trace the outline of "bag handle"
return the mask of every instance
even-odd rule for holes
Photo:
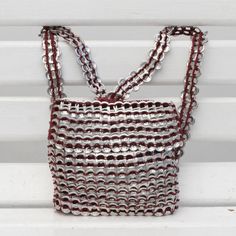
[[[143,64],[137,72],[132,72],[128,78],[120,81],[114,92],[107,94],[103,84],[98,78],[95,66],[90,57],[88,49],[78,36],[74,35],[69,28],[58,26],[53,26],[51,27],[45,26],[42,31],[44,52],[43,59],[47,73],[46,74],[49,81],[49,94],[51,95],[52,101],[59,97],[66,96],[62,91],[61,66],[58,60],[60,53],[57,46],[57,36],[61,36],[75,48],[76,53],[79,57],[79,61],[81,65],[88,83],[93,89],[99,100],[104,100],[115,101],[125,99],[130,92],[137,89],[144,82],[149,82],[156,69],[161,69],[161,62],[164,58],[165,54],[169,49],[170,36],[185,35],[191,37],[192,43],[184,83],[184,89],[182,93],[181,100],[182,100],[179,113],[179,124],[181,134],[184,140],[188,139],[190,126],[194,121],[192,115],[192,111],[197,107],[196,96],[198,92],[198,88],[196,87],[197,79],[200,75],[200,64],[204,49],[204,45],[207,41],[206,36],[198,27],[190,26],[177,26],[165,27],[160,33],[158,37],[154,48],[151,52],[147,62]]]
[[[196,96],[199,90],[196,86],[197,82],[197,79],[200,75],[200,64],[204,49],[204,44],[207,42],[206,35],[207,32],[203,33],[198,27],[188,26],[172,26],[170,27],[165,27],[160,33],[156,42],[155,47],[151,52],[147,62],[142,64],[140,69],[136,72],[132,72],[130,76],[124,80],[121,80],[119,84],[113,93],[111,93],[111,99],[114,98],[121,100],[127,98],[132,90],[137,90],[141,84],[145,82],[149,82],[156,69],[159,70],[161,67],[161,62],[164,58],[165,54],[169,49],[170,36],[185,35],[190,36],[192,40],[192,44],[191,48],[184,81],[184,89],[182,93],[181,100],[181,104],[179,108],[179,123],[181,135],[186,141],[189,137],[190,124],[194,123],[194,120],[192,116],[192,111],[197,107]]]
[[[179,108],[179,122],[181,137],[183,138],[184,142],[189,139],[190,135],[189,133],[190,129],[190,126],[194,123],[194,119],[192,115],[193,112],[197,107],[196,95],[198,94],[199,90],[197,86],[198,78],[201,74],[200,68],[201,60],[203,56],[203,52],[205,48],[204,45],[207,41],[206,34],[207,36],[207,32],[203,33],[199,28],[195,27],[175,27],[172,31],[171,35],[182,35],[191,36],[192,44],[190,52],[189,59],[187,65],[187,70],[185,75],[184,84],[184,89],[181,96],[181,104]]]
[[[61,70],[61,65],[59,61],[60,51],[58,47],[58,36],[62,37],[68,43],[75,48],[75,51],[78,57],[78,61],[81,65],[84,77],[94,93],[95,93],[97,97],[103,96],[106,92],[104,86],[99,78],[97,74],[96,67],[95,63],[91,59],[88,47],[83,43],[81,39],[77,36],[68,28],[60,26],[44,26],[40,34],[43,40],[42,44],[44,53],[43,54],[43,61],[45,66],[46,72],[46,76],[48,79],[49,87],[48,92],[51,97],[52,102],[57,98],[65,97],[66,96],[63,92],[63,82]]]
[[[168,52],[170,47],[170,36],[175,35],[181,35],[181,34],[194,36],[193,35],[201,32],[197,27],[180,27],[174,26],[176,27],[166,27],[162,30],[157,38],[156,43],[154,47],[150,52],[149,58],[148,58],[147,62],[143,63],[140,68],[136,71],[132,72],[126,79],[121,79],[117,87],[113,93],[120,96],[120,100],[127,98],[132,90],[138,90],[139,86],[146,82],[151,81],[151,77],[154,73],[156,68],[156,70],[161,69],[161,63],[163,60],[166,52]]]
[[[127,99],[132,91],[137,91],[141,85],[145,82],[150,82],[154,73],[155,73],[155,70],[160,70],[161,68],[161,63],[164,59],[166,53],[169,51],[170,47],[170,31],[166,31],[164,30],[159,33],[159,34],[156,40],[156,42],[153,49],[151,50],[150,51],[148,60],[146,62],[142,63],[140,68],[136,71],[131,72],[130,76],[129,76],[125,79],[121,79],[113,94],[116,94],[119,98],[120,100]]]

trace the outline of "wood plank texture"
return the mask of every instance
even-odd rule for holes
[[[2,97],[0,100],[0,114],[5,114],[0,117],[0,141],[40,140],[46,140],[49,121],[49,99],[40,97]],[[228,141],[232,141],[236,140],[236,124],[235,120],[236,116],[236,98],[232,97],[230,98],[205,98],[199,99],[199,105],[198,109],[195,113],[196,122],[192,129],[191,136],[194,140]],[[177,98],[155,98],[160,101],[171,101],[178,102]]]
[[[180,166],[179,180],[180,184],[180,193],[181,204],[185,206],[223,206],[236,205],[236,163],[225,163],[221,162],[213,163],[208,162],[204,163],[181,163]],[[1,188],[0,201],[0,207],[11,207],[15,206],[22,207],[48,207],[52,205],[52,182],[48,164],[39,164],[22,163],[18,164],[14,163],[1,164],[0,165],[0,184]]]
[[[132,40],[128,41],[118,41],[112,40],[110,41],[88,41],[87,44],[91,49],[93,58],[97,65],[99,74],[102,80],[106,84],[116,84],[120,78],[125,78],[132,71],[137,69],[142,61],[147,60],[148,52],[152,47],[154,42],[150,41],[136,41]],[[46,84],[46,80],[43,66],[41,58],[42,52],[40,42],[26,41],[2,41],[0,44],[0,63],[2,66],[0,72],[0,85],[39,85]],[[236,40],[213,40],[208,43],[202,68],[202,76],[199,80],[199,84],[203,85],[207,85],[220,84],[218,85],[236,84],[234,67],[235,68]],[[182,84],[186,70],[186,66],[190,45],[190,41],[185,41],[173,40],[171,50],[167,55],[162,65],[164,67],[154,75],[151,85],[159,85]],[[66,85],[85,84],[79,65],[77,64],[73,49],[64,43],[61,43],[62,53],[63,76]]]
[[[157,217],[80,217],[68,215],[66,216],[57,213],[52,209],[43,208],[17,209],[0,209],[0,234],[6,236],[11,236],[15,235],[22,236],[45,236],[43,235],[51,236],[55,235],[60,236],[68,235],[72,236],[79,235],[89,236],[93,235],[102,236],[107,236],[111,235],[118,236],[134,236],[153,235],[172,236],[181,235],[185,236],[189,235],[194,236],[206,236],[210,235],[219,236],[225,235],[230,236],[234,236],[236,233],[236,207],[181,207],[174,215],[156,218]]]
[[[233,0],[218,0],[205,2],[205,0],[155,0],[131,0],[127,1],[123,0],[119,1],[104,0],[100,0],[98,5],[96,0],[62,0],[58,1],[54,0],[43,0],[39,1],[23,0],[9,0],[0,2],[0,25],[42,25],[49,24],[58,25],[62,24],[71,25],[167,25],[171,24],[194,25],[236,25],[236,19],[235,13],[236,9],[236,2]]]
[[[0,163],[0,235],[9,236],[73,235],[132,236],[155,235],[170,236],[174,235],[209,236],[236,235],[236,162],[211,162],[181,163],[179,176],[181,207],[174,215],[160,218],[148,217],[101,217],[97,218],[85,217],[65,216],[56,212],[52,207],[53,186],[48,164],[30,163]],[[95,0],[42,0],[38,1],[26,0],[0,1],[0,26],[11,26],[71,25],[90,26],[102,25],[113,26],[120,25],[131,26],[182,25],[219,25],[236,26],[236,0],[217,0],[213,1],[197,0],[131,0],[127,1]],[[49,99],[41,97],[0,97],[0,142],[12,141],[19,142],[46,140],[49,121]],[[120,78],[124,78],[132,71],[137,69],[142,61],[146,60],[148,52],[152,47],[154,41],[134,40],[96,40],[87,42],[97,66],[101,79],[108,85],[115,85]],[[0,86],[36,86],[47,85],[41,60],[42,51],[39,41],[0,41]],[[236,97],[221,98],[199,98],[199,108],[195,116],[197,121],[192,130],[192,139],[204,141],[236,141]],[[208,43],[202,70],[202,76],[199,81],[199,85],[236,85],[235,68],[236,40],[212,40]],[[183,82],[189,50],[190,42],[177,39],[172,44],[172,49],[165,59],[162,70],[154,76],[151,85],[179,85]],[[77,63],[72,49],[64,43],[60,43],[63,53],[63,75],[66,85],[84,85],[81,71]],[[179,103],[179,98],[166,98],[170,100]],[[202,153],[206,158],[209,153]]]

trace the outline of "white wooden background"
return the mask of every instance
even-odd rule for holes
[[[236,129],[236,77],[235,72],[236,58],[236,2],[232,0],[203,1],[189,0],[122,0],[118,1],[106,0],[43,0],[39,1],[21,0],[0,1],[0,150],[0,235],[94,235],[152,235],[156,234],[167,235],[236,235],[236,163],[235,159]],[[188,24],[201,25],[203,29],[209,29],[209,38],[200,80],[199,108],[195,115],[197,121],[192,130],[192,138],[186,148],[186,153],[180,165],[181,206],[175,215],[161,218],[143,217],[118,217],[85,218],[61,215],[52,210],[52,185],[50,173],[46,161],[46,142],[49,113],[49,100],[46,93],[46,81],[41,61],[41,51],[39,38],[35,36],[43,24],[56,24],[71,25],[86,41],[98,66],[99,73],[102,79],[110,88],[114,87],[116,81],[138,67],[141,62],[146,59],[147,53],[152,46],[154,35],[161,29],[160,25],[177,24]],[[175,39],[172,43],[172,49],[165,59],[162,70],[155,75],[150,85],[142,89],[132,97],[157,97],[161,100],[169,99],[178,103],[190,44],[189,39]],[[80,69],[76,63],[73,50],[61,42],[62,51],[63,71],[67,93],[79,97],[88,95],[92,98],[83,82]]]
[[[234,0],[215,0],[213,1],[197,0],[132,0],[124,1],[100,0],[98,5],[97,0],[59,0],[43,0],[39,1],[25,0],[10,0],[6,1],[1,1],[0,6],[1,12],[0,19],[1,25],[41,25],[50,23],[56,25],[56,24],[75,25],[161,25],[174,24],[217,25],[236,25],[235,13],[236,9],[236,4]]]

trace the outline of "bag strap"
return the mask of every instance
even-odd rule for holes
[[[138,90],[140,85],[151,80],[151,76],[154,74],[155,70],[159,70],[161,67],[161,63],[164,58],[165,54],[169,49],[170,36],[174,36],[181,35],[191,36],[192,42],[189,59],[187,65],[187,69],[184,81],[184,89],[182,93],[181,99],[182,101],[179,110],[180,131],[182,136],[184,140],[188,140],[189,136],[190,124],[194,123],[194,120],[192,116],[192,111],[197,107],[196,96],[199,90],[196,86],[197,82],[197,79],[200,75],[200,64],[204,49],[204,45],[207,41],[206,37],[206,33],[203,33],[199,28],[191,26],[173,26],[169,27],[165,27],[160,33],[157,39],[155,46],[153,50],[151,50],[150,55],[146,63],[143,63],[139,69],[135,72],[132,72],[130,76],[124,80],[123,78],[113,93],[111,93],[111,99],[114,98],[121,100],[126,99],[129,95],[132,90]]]
[[[182,35],[191,36],[192,44],[190,52],[189,59],[187,65],[187,70],[185,75],[184,84],[184,89],[181,95],[181,104],[179,108],[179,118],[180,132],[184,142],[190,137],[189,130],[190,132],[190,127],[195,121],[192,115],[193,112],[197,107],[196,95],[198,94],[199,90],[197,86],[198,78],[201,75],[200,66],[202,60],[203,54],[205,48],[204,45],[207,41],[206,34],[207,36],[207,32],[203,33],[199,28],[195,27],[176,27],[172,30],[171,35]]]
[[[157,38],[154,48],[150,53],[148,60],[144,63],[141,66],[136,72],[132,72],[130,76],[124,80],[120,81],[114,92],[107,94],[103,84],[97,75],[96,68],[90,57],[88,49],[78,36],[72,33],[69,28],[58,26],[51,26],[53,27],[44,26],[41,34],[43,37],[43,47],[44,51],[43,60],[46,70],[46,75],[49,80],[49,94],[51,95],[52,101],[59,97],[65,96],[62,90],[61,66],[58,60],[60,53],[56,36],[60,36],[74,47],[86,79],[89,85],[93,90],[99,100],[106,100],[113,101],[122,100],[126,98],[132,90],[137,90],[142,83],[149,82],[155,71],[161,69],[161,63],[164,59],[165,53],[169,51],[170,36],[185,35],[190,36],[192,40],[192,44],[189,57],[184,83],[184,89],[182,93],[181,100],[182,100],[179,113],[180,127],[181,134],[184,140],[188,139],[189,135],[190,126],[194,121],[192,115],[192,111],[197,107],[196,96],[198,92],[197,83],[197,79],[200,75],[200,64],[204,49],[204,45],[207,41],[206,36],[198,27],[188,26],[176,26],[166,27],[162,30]]]
[[[154,73],[155,73],[155,70],[160,70],[161,68],[161,63],[164,59],[166,53],[169,51],[170,47],[170,34],[171,33],[164,30],[159,33],[159,34],[156,40],[156,42],[153,49],[151,50],[150,51],[148,60],[146,62],[142,63],[140,68],[136,71],[131,72],[130,76],[129,76],[125,79],[120,80],[118,85],[113,93],[122,100],[128,98],[130,93],[134,90],[135,91],[139,90],[139,87],[145,82],[150,82]]]
[[[48,92],[51,97],[52,102],[57,98],[65,97],[66,96],[63,92],[63,82],[61,68],[61,64],[59,61],[60,51],[58,47],[58,36],[60,36],[74,48],[77,56],[78,56],[78,61],[81,65],[84,77],[94,93],[95,93],[97,97],[103,96],[106,92],[104,86],[99,78],[97,74],[96,67],[95,63],[91,59],[88,47],[84,44],[80,38],[73,33],[71,31],[69,28],[58,26],[54,26],[50,27],[48,26],[44,26],[41,32],[41,35],[43,40],[42,44],[44,53],[43,54],[43,61],[45,66],[46,72],[46,76],[48,80],[49,87]]]

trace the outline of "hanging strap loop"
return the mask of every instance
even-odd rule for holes
[[[153,49],[150,52],[150,53],[149,57],[147,61],[141,64],[141,66],[138,70],[133,72],[125,79],[120,80],[119,83],[114,92],[114,94],[118,94],[121,99],[122,100],[128,98],[132,90],[137,91],[141,85],[145,82],[150,82],[155,71],[161,69],[161,64],[164,59],[165,55],[169,50],[170,46],[170,36],[172,28],[171,26],[168,31],[165,29],[159,33],[155,44]]]
[[[192,115],[193,111],[197,108],[196,96],[199,91],[197,86],[198,78],[201,74],[200,65],[203,54],[204,49],[204,45],[207,41],[206,36],[207,32],[203,33],[199,28],[193,27],[176,27],[171,34],[178,35],[183,34],[189,36],[191,36],[192,42],[187,68],[184,81],[184,89],[181,96],[181,104],[179,108],[179,112],[180,130],[182,136],[185,141],[190,137],[189,133],[191,124],[195,123]]]
[[[42,43],[43,48],[44,52],[43,57],[43,61],[45,66],[46,72],[46,76],[48,80],[48,86],[49,84],[48,92],[51,97],[52,102],[53,101],[58,98],[64,97],[65,95],[63,92],[63,80],[61,76],[61,65],[59,61],[60,52],[57,45],[58,44],[57,39],[53,33],[47,30],[46,30],[42,32],[43,38],[44,39]]]
[[[122,79],[112,95],[122,100],[128,97],[129,93],[133,90],[137,90],[142,83],[151,81],[151,78],[155,71],[161,69],[161,63],[163,60],[166,52],[169,51],[169,47],[170,37],[173,36],[183,35],[190,36],[192,40],[192,44],[186,73],[184,81],[184,90],[181,97],[182,100],[179,113],[180,115],[180,130],[181,134],[185,140],[189,138],[189,132],[190,126],[194,121],[192,115],[192,111],[197,107],[196,96],[198,92],[198,88],[196,87],[197,79],[200,75],[200,64],[204,49],[204,45],[207,41],[206,37],[206,33],[203,33],[198,27],[188,26],[172,26],[168,27],[165,27],[160,33],[155,44],[154,48],[151,52],[147,62],[143,63],[140,68],[136,72],[132,72],[130,76],[123,81]]]
[[[73,47],[74,47],[76,55],[78,56],[78,61],[81,66],[83,73],[84,77],[87,81],[88,84],[96,95],[98,97],[102,96],[106,93],[105,88],[98,76],[95,63],[91,59],[90,52],[88,48],[82,41],[79,37],[72,33],[70,29],[65,27],[59,26],[44,26],[41,32],[41,35],[43,39],[43,48],[44,52],[43,57],[43,61],[45,65],[46,72],[46,76],[48,79],[49,87],[48,91],[53,101],[57,98],[67,96],[62,92],[63,88],[63,82],[61,69],[61,65],[59,61],[60,51],[58,47],[58,36],[61,37]]]

